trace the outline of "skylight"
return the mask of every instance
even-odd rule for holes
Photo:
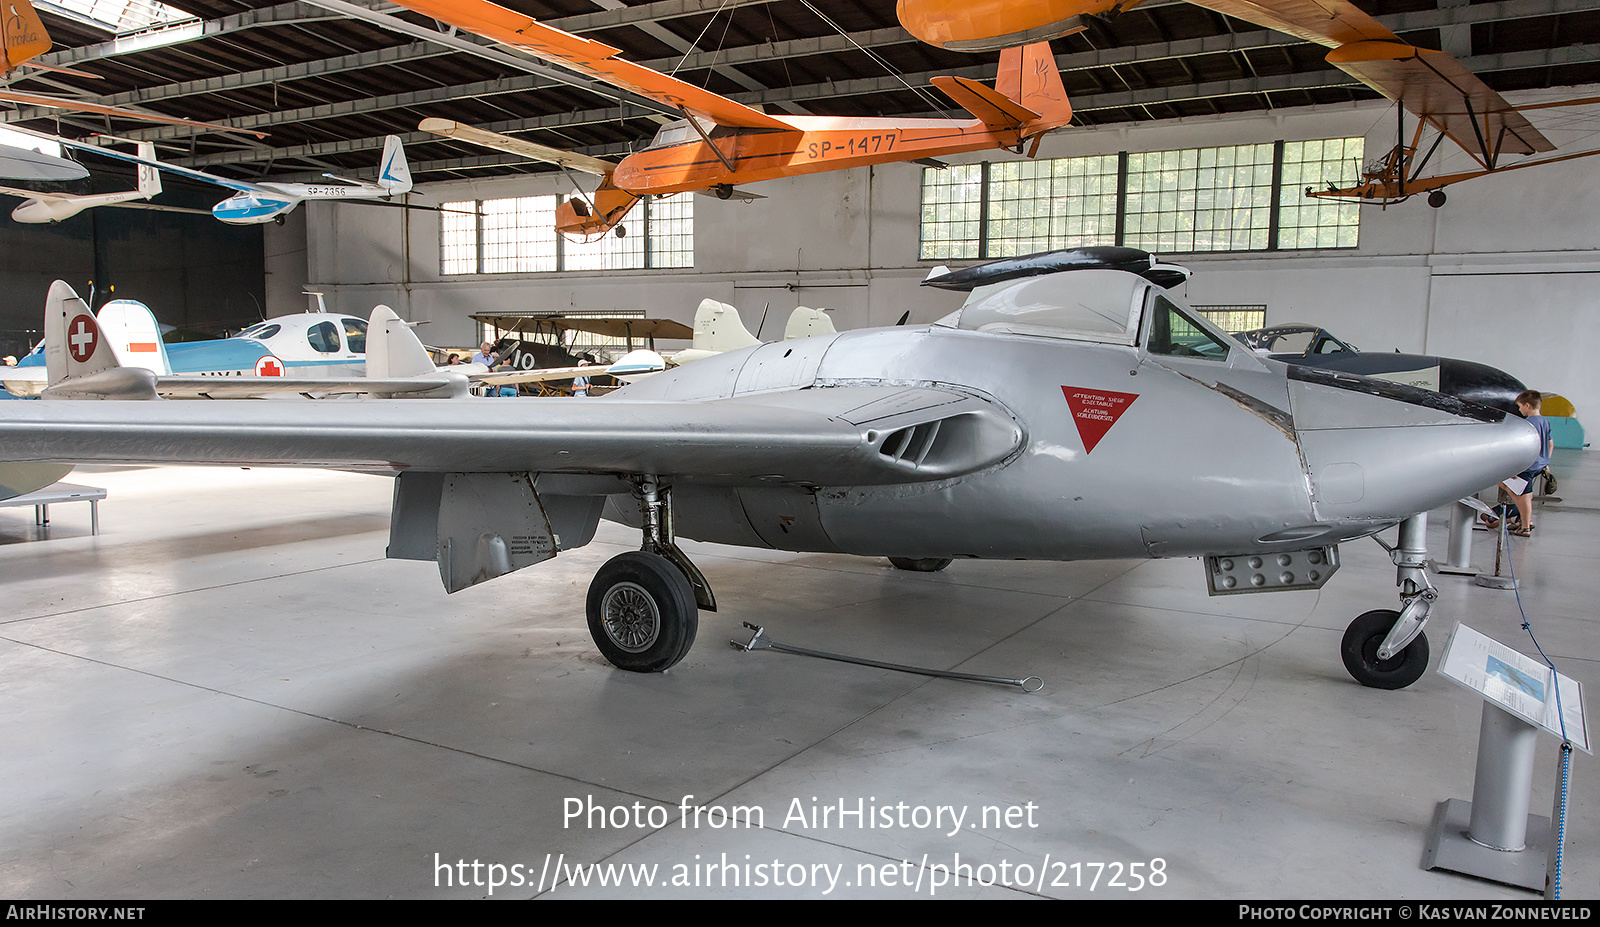
[[[181,23],[198,19],[194,15],[155,0],[37,0],[36,7],[121,35],[152,28]]]

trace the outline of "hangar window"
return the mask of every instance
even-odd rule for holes
[[[623,221],[624,235],[609,234],[595,242],[575,242],[555,232],[555,214],[559,199],[554,196],[527,197],[445,203],[441,215],[441,274],[448,275],[590,271],[692,267],[694,250],[692,193],[647,198]]]
[[[1089,245],[1113,245],[1116,239],[1118,186],[1118,157],[1113,155],[1091,157],[995,163],[991,167],[989,183],[989,257],[1019,256],[1048,250]]]
[[[147,0],[45,0],[38,0],[35,4],[38,8],[121,35],[141,30],[190,21],[199,21],[195,15],[165,4]]]
[[[981,228],[983,191],[986,165],[958,165],[942,169],[928,168],[923,171],[921,259],[971,259],[980,257],[979,246]]]
[[[1274,145],[1260,144],[1129,154],[1126,184],[1125,245],[1159,253],[1266,250],[1273,190]]]
[[[1307,187],[1323,188],[1330,183],[1338,187],[1349,187],[1357,181],[1364,146],[1362,138],[1351,138],[1284,143],[1283,174],[1279,199],[1279,248],[1344,248],[1357,246],[1360,204],[1307,198],[1304,194]]]
[[[1179,253],[1354,247],[1358,244],[1359,206],[1306,199],[1304,188],[1353,183],[1362,157],[1363,138],[1253,144],[1030,161],[985,162],[923,171],[920,259],[925,260],[988,259],[1082,246],[1116,244],[1168,254]]]

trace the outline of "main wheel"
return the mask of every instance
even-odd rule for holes
[[[1429,206],[1437,209],[1445,205],[1447,201],[1447,196],[1445,192],[1441,190],[1434,190],[1429,193],[1427,200]]]
[[[920,558],[888,557],[888,561],[898,570],[918,572],[940,572],[953,562],[953,558]]]
[[[642,551],[631,551],[611,559],[597,572],[587,595],[587,619],[592,638],[605,658],[620,669],[636,672],[663,672],[680,661],[690,650],[698,628],[698,610],[691,585],[683,573],[662,556]]]
[[[712,188],[717,197],[722,200],[728,200],[733,196],[734,188],[731,184],[719,184]]]
[[[1387,660],[1378,660],[1377,652],[1399,616],[1399,612],[1388,608],[1364,612],[1349,625],[1342,639],[1341,652],[1344,664],[1351,675],[1363,686],[1391,690],[1404,688],[1418,680],[1426,670],[1429,660],[1429,647],[1426,637],[1420,634],[1398,654]]]

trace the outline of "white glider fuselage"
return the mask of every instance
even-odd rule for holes
[[[158,169],[146,164],[138,164],[137,169],[137,186],[135,190],[97,194],[50,194],[0,186],[0,192],[25,198],[12,212],[10,217],[17,222],[32,224],[61,222],[91,208],[147,200],[162,192]],[[139,142],[139,157],[148,160],[154,158],[154,145],[148,142]]]

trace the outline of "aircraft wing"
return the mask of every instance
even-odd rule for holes
[[[30,190],[0,185],[0,195],[4,195],[20,197],[26,199],[42,199],[46,200],[59,198],[59,194],[53,194]]]
[[[1024,440],[1023,430],[1006,411],[986,400],[941,389],[891,386],[848,386],[773,392],[702,401],[591,399],[413,401],[365,400],[314,403],[18,402],[0,403],[0,460],[299,466],[443,472],[525,472],[616,475],[639,474],[713,485],[878,485],[942,480],[989,466],[1013,456]],[[945,450],[935,457],[903,450],[930,442],[929,430],[936,431]]]
[[[544,162],[603,176],[617,167],[614,162],[566,151],[482,129],[475,128],[452,120],[437,118],[429,118],[421,121],[420,130]]]
[[[723,126],[789,129],[791,124],[712,92],[633,63],[615,57],[621,50],[562,31],[486,0],[399,0],[399,5],[594,78],[620,88],[709,119]]]
[[[1490,163],[1500,154],[1528,154],[1553,150],[1554,146],[1501,96],[1447,53],[1413,47],[1347,0],[1188,0],[1202,7],[1333,48],[1326,60],[1433,125],[1463,149]]]
[[[143,111],[104,105],[83,101],[0,89],[0,100],[22,105],[51,108],[113,116],[135,120],[202,129],[224,133],[253,135],[257,138],[265,138],[266,134],[261,132],[190,120]]]
[[[66,139],[58,139],[61,145],[81,151],[91,152],[113,159],[154,168],[191,179],[220,186],[240,192],[252,193],[281,198],[282,194],[261,186],[155,160],[141,158],[105,147],[86,144]]]
[[[396,395],[445,389],[460,385],[464,390],[466,379],[450,376],[383,378],[302,378],[247,376],[160,376],[140,368],[117,367],[106,371],[65,380],[43,390],[46,398],[68,400],[153,400],[158,398],[181,399],[237,399],[276,395],[330,395],[375,394]]]
[[[89,176],[89,171],[76,162],[32,150],[0,144],[0,178],[19,180],[61,181],[82,179]]]

